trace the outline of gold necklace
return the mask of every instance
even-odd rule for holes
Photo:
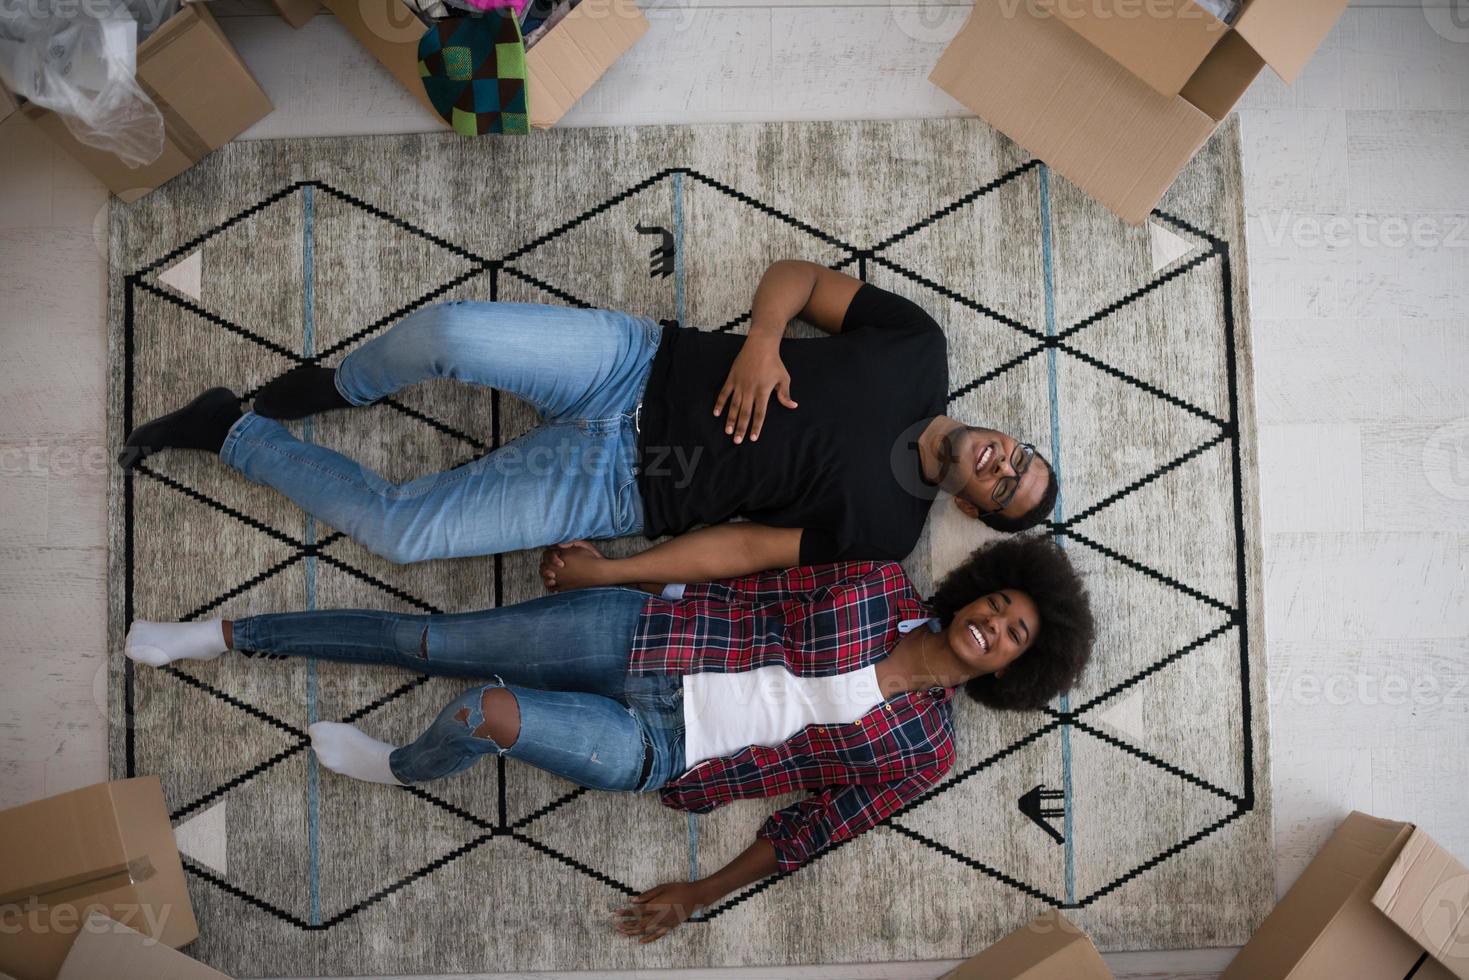
[[[922,637],[920,643],[920,654],[926,674],[931,682],[924,687],[940,686],[936,675],[932,672],[926,652],[927,640],[931,638],[934,634],[931,632]]]

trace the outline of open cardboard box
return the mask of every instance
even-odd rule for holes
[[[137,53],[137,80],[162,113],[165,128],[162,154],[152,163],[133,169],[109,152],[79,142],[56,113],[22,102],[19,113],[33,123],[101,180],[113,194],[125,201],[134,201],[197,163],[208,153],[222,146],[272,110],[271,103],[202,2],[184,2],[179,11],[140,44]]]
[[[0,972],[21,980],[53,980],[93,909],[170,947],[183,946],[199,936],[188,894],[184,874],[158,777],[145,777],[98,784],[0,812]]]
[[[1223,974],[1221,980],[1406,980],[1469,980],[1469,871],[1412,824],[1352,813],[1348,816]]]
[[[540,129],[554,125],[647,30],[650,26],[634,0],[584,0],[526,52],[527,84],[531,125]],[[401,0],[323,0],[341,23],[438,119],[418,73],[418,43],[427,28]]]
[[[1347,5],[1347,0],[1247,0],[1231,28],[1190,0],[976,0],[973,13],[931,73],[930,80],[1133,225],[1141,223],[1267,63],[1284,81],[1293,82]]]
[[[1113,980],[1113,976],[1086,934],[1055,910],[1049,910],[945,975],[944,980]]]

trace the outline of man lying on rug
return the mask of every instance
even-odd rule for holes
[[[1089,656],[1095,630],[1086,593],[1063,551],[1047,537],[1010,538],[976,553],[943,581],[929,606],[920,601],[897,563],[852,562],[798,568],[689,587],[679,599],[652,597],[628,587],[569,591],[506,607],[451,615],[412,615],[372,611],[314,611],[184,623],[134,622],[125,645],[129,658],[155,667],[181,659],[213,659],[232,649],[401,666],[417,672],[497,678],[495,683],[470,688],[446,706],[418,739],[397,749],[347,724],[311,724],[312,747],[323,766],[354,778],[399,786],[454,775],[490,753],[511,757],[592,789],[659,793],[665,806],[704,813],[732,800],[810,789],[811,796],[770,816],[746,851],[708,878],[656,886],[619,913],[621,931],[650,942],[736,889],[778,871],[790,871],[887,818],[936,784],[954,762],[951,697],[956,686],[993,709],[1038,709],[1074,684]]]
[[[251,480],[276,488],[314,516],[393,562],[492,554],[589,538],[682,535],[631,559],[607,560],[584,548],[549,558],[545,584],[553,588],[663,581],[704,581],[775,568],[842,560],[901,560],[912,550],[939,485],[953,493],[959,509],[1001,531],[1021,530],[1045,520],[1057,495],[1053,471],[1031,446],[999,432],[965,425],[944,415],[948,393],[947,344],[937,323],[913,302],[812,262],[782,261],[769,266],[755,293],[749,336],[669,328],[631,314],[530,304],[453,302],[423,308],[349,354],[336,369],[303,364],[260,389],[251,412],[241,415],[235,393],[211,388],[182,409],[136,428],[119,460],[126,467],[159,448],[207,449]],[[531,433],[469,464],[396,485],[329,448],[295,439],[278,420],[377,402],[408,386],[437,377],[494,387],[526,399],[543,420]],[[781,339],[789,321],[796,316],[835,336],[832,340]]]

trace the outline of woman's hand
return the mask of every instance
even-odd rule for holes
[[[636,938],[641,944],[657,940],[684,922],[699,908],[708,903],[699,882],[672,882],[655,887],[632,899],[633,904],[618,911],[615,915],[617,931],[631,938]]]
[[[734,362],[714,406],[714,415],[719,416],[727,409],[725,432],[733,437],[733,442],[740,445],[748,431],[751,441],[756,441],[760,436],[772,393],[789,409],[797,409],[797,404],[790,396],[790,377],[779,354],[779,334],[773,339],[751,334],[746,340]]]
[[[549,547],[543,553],[540,570],[547,591],[557,592],[589,587],[600,584],[597,573],[604,570],[610,561],[590,541],[578,540]]]

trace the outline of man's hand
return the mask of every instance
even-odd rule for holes
[[[540,567],[543,583],[548,591],[557,592],[590,587],[601,584],[597,579],[596,573],[605,567],[609,561],[590,541],[578,540],[550,547],[544,550]]]
[[[740,444],[748,433],[752,442],[759,439],[772,392],[786,408],[793,409],[799,407],[790,395],[791,378],[780,357],[778,333],[774,339],[753,334],[745,341],[715,402],[713,414],[719,417],[727,408],[725,432],[733,437],[734,444]]]
[[[632,899],[632,904],[615,913],[616,927],[619,932],[644,944],[657,940],[687,920],[696,909],[708,903],[699,882],[672,882],[655,887]]]

